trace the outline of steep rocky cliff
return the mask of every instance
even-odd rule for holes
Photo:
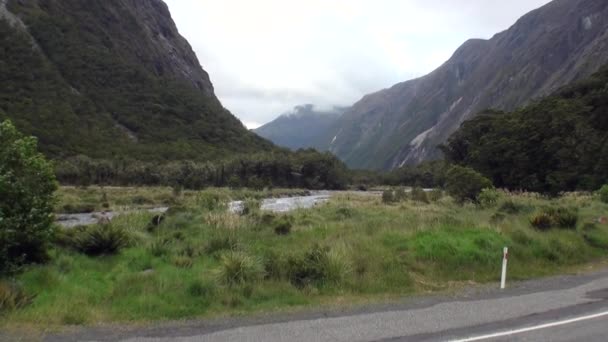
[[[59,158],[76,154],[84,154],[94,157],[132,156],[141,159],[217,159],[229,153],[243,153],[274,148],[272,144],[250,132],[231,114],[224,109],[215,95],[212,83],[186,40],[180,35],[165,3],[160,0],[116,0],[98,1],[76,0],[0,0],[0,118],[10,118],[26,133],[39,137],[43,151],[53,157]]]
[[[474,39],[463,44],[447,62],[427,76],[406,82],[364,97],[342,116],[320,143],[348,163],[351,167],[388,169],[439,157],[437,146],[442,143],[466,120],[487,108],[511,110],[552,92],[563,85],[587,77],[608,61],[608,0],[556,0],[524,16],[512,27],[488,40]]]

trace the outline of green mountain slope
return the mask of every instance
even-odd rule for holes
[[[160,0],[119,0],[97,1],[73,0],[0,0],[0,117],[12,119],[22,132],[38,136],[42,151],[55,159],[83,153],[94,158],[133,157],[144,160],[166,160],[187,159],[208,160],[222,158],[228,154],[253,152],[276,149],[271,143],[250,132],[222,106],[216,97],[207,73],[203,70],[189,44],[178,32],[166,5]]]
[[[553,95],[516,111],[508,113],[497,111],[486,111],[464,124],[448,141],[444,149],[446,156],[450,161],[473,167],[492,179],[496,186],[514,189],[523,189],[548,193],[575,190],[595,190],[608,182],[608,65],[592,77],[564,88]]]

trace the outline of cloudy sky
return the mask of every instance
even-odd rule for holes
[[[490,38],[493,34],[506,29],[524,14],[549,2],[548,0],[253,0],[166,0],[181,33],[190,41],[203,67],[210,75],[218,96],[224,105],[250,128],[266,123],[297,105],[309,103],[322,107],[337,105],[351,105],[364,95],[430,72],[447,60],[459,45],[469,38]]]

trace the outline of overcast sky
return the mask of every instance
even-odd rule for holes
[[[209,73],[217,94],[224,106],[250,128],[266,123],[297,105],[309,103],[322,107],[337,105],[351,105],[364,95],[429,72],[441,65],[468,38],[488,38],[512,25],[522,15],[551,1],[548,0],[165,0],[182,35],[188,39],[197,54],[203,68]]]

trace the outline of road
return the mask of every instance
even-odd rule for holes
[[[608,269],[597,273],[574,276],[564,276],[519,283],[503,291],[492,288],[479,287],[448,296],[433,296],[412,298],[403,303],[373,306],[338,312],[322,312],[251,318],[243,318],[168,324],[161,326],[132,329],[108,328],[86,329],[66,335],[45,336],[46,341],[103,341],[148,342],[175,341],[181,342],[206,341],[262,341],[266,342],[283,341],[517,341],[608,341]]]

